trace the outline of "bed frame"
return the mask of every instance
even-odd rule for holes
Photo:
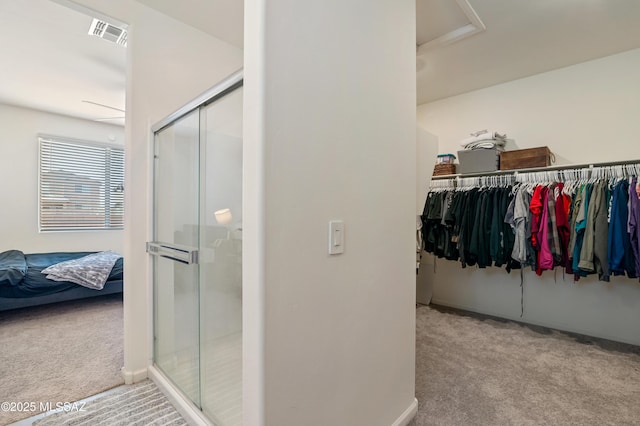
[[[103,290],[90,289],[82,286],[77,286],[73,288],[55,293],[46,295],[23,298],[0,298],[0,311],[4,311],[21,308],[47,304],[94,297],[123,292],[123,280],[107,281]]]

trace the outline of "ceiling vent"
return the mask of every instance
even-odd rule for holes
[[[94,18],[89,30],[88,34],[96,36],[106,40],[126,47],[127,43],[127,31],[124,29],[113,25],[101,20]]]

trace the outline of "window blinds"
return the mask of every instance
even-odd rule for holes
[[[58,138],[39,137],[39,225],[40,231],[123,229],[124,197],[124,152],[122,147],[94,144],[87,142],[66,140]]]

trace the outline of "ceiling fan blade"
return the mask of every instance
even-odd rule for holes
[[[82,100],[82,102],[91,104],[104,107],[107,108],[122,112],[125,112],[125,110],[118,108],[95,102],[86,100]]]

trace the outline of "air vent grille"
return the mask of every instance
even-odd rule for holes
[[[88,34],[96,36],[106,40],[123,46],[127,46],[127,31],[124,29],[113,25],[101,20],[94,18],[90,28]]]

